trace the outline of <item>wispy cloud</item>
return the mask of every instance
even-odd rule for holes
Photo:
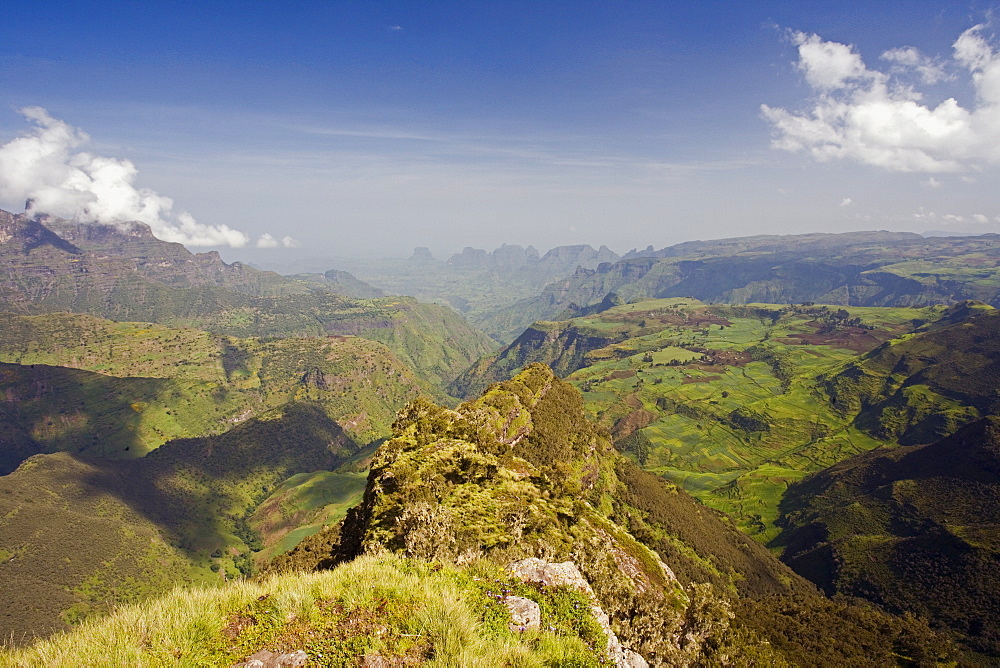
[[[915,220],[936,225],[951,226],[957,225],[974,226],[990,225],[1000,223],[1000,215],[991,216],[981,213],[966,214],[946,213],[940,213],[933,211],[928,211],[922,208],[911,216]]]
[[[627,169],[645,172],[652,176],[668,174],[675,175],[742,169],[763,162],[756,159],[666,161],[644,156],[602,151],[600,137],[561,136],[549,134],[545,136],[485,135],[424,131],[396,127],[295,125],[285,127],[290,130],[315,136],[359,141],[354,143],[329,146],[321,149],[326,162],[332,155],[349,154],[378,162],[428,163],[459,166],[463,169],[494,170],[501,165],[518,168],[552,167],[594,171]]]
[[[877,166],[890,171],[940,173],[963,171],[1000,163],[1000,56],[984,35],[985,26],[978,25],[963,32],[954,43],[951,63],[967,72],[976,93],[975,106],[966,108],[950,97],[934,107],[922,103],[922,95],[900,77],[902,71],[915,71],[925,84],[945,80],[945,65],[908,47],[886,51],[881,57],[892,64],[888,73],[869,68],[852,46],[823,40],[818,34],[790,33],[800,55],[796,65],[817,95],[807,110],[799,113],[762,104],[762,115],[775,129],[774,147],[791,152],[805,151],[818,161],[845,159]]]
[[[953,75],[949,74],[944,63],[939,59],[930,58],[924,55],[915,47],[909,46],[887,50],[881,55],[882,59],[892,63],[891,71],[895,74],[905,74],[912,71],[916,73],[923,83],[932,85],[942,81],[953,79]]]

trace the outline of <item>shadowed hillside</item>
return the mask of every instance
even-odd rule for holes
[[[19,363],[0,363],[0,388],[5,400],[0,406],[0,422],[6,427],[0,437],[0,471],[10,471],[28,454],[61,450],[110,457],[138,457],[171,439],[224,432],[242,422],[296,399],[314,400],[362,444],[386,436],[396,411],[420,393],[438,396],[429,384],[421,381],[382,344],[358,337],[243,339],[146,323],[119,323],[84,315],[55,314],[40,316],[8,316],[0,320],[0,360]]]
[[[973,649],[995,656],[1000,655],[1000,577],[1000,424],[995,416],[974,422],[948,437],[927,445],[878,449],[847,460],[790,487],[782,506],[784,531],[774,543],[784,548],[784,561],[829,592],[865,597],[899,614],[906,611],[925,616],[954,631]]]
[[[173,441],[139,460],[101,461],[65,453],[34,456],[0,481],[0,579],[19,586],[2,588],[0,596],[0,634],[19,642],[109,611],[117,605],[165,593],[178,583],[219,582],[251,571],[253,551],[261,549],[260,536],[250,527],[249,515],[281,482],[298,473],[334,469],[358,448],[318,406],[302,404],[253,420],[219,436]]]

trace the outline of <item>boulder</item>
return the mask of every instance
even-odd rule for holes
[[[648,664],[642,656],[635,652],[622,646],[610,624],[610,619],[599,604],[592,587],[573,562],[550,563],[538,558],[528,558],[508,565],[508,570],[524,582],[533,582],[548,586],[566,586],[575,588],[585,594],[591,601],[591,609],[595,618],[604,631],[607,638],[606,654],[617,668],[647,668]]]
[[[536,602],[524,597],[514,596],[506,596],[502,600],[509,610],[511,614],[512,620],[510,627],[513,632],[522,632],[533,629],[538,629],[540,625],[541,614],[540,607]]]

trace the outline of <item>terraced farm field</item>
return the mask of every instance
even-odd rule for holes
[[[765,541],[776,535],[777,506],[788,484],[848,457],[885,443],[853,426],[854,415],[836,411],[823,390],[822,376],[884,343],[941,317],[944,307],[910,308],[847,307],[815,305],[787,306],[753,304],[745,306],[709,306],[693,299],[650,300],[616,307],[600,314],[572,321],[574,326],[614,333],[619,342],[586,354],[587,366],[568,377],[583,393],[589,415],[611,430],[620,448],[647,469],[678,483],[707,504],[733,514],[744,529]]]

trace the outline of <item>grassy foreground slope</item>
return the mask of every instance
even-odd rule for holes
[[[524,633],[510,631],[510,615],[498,600],[499,592],[528,588],[488,563],[466,569],[382,555],[362,558],[330,572],[278,575],[259,582],[240,581],[221,589],[178,592],[149,604],[124,608],[108,619],[84,625],[71,635],[57,637],[28,649],[0,654],[0,666],[93,666],[232,665],[263,649],[276,653],[304,650],[313,665],[338,666],[379,665],[491,667],[500,666],[601,666],[593,647],[597,625],[579,611],[588,609],[586,597],[572,591],[532,592],[545,603],[542,628]]]
[[[258,505],[294,475],[336,468],[359,449],[317,404],[299,403],[248,421],[221,435],[173,441],[142,458],[116,461],[89,460],[66,453],[33,456],[0,480],[0,580],[19,585],[0,588],[0,635],[18,642],[111,610],[118,604],[141,600],[170,590],[176,583],[222,581],[251,571],[256,552],[264,548],[260,537],[250,519]]]
[[[942,316],[941,306],[922,309],[767,305],[709,306],[692,299],[676,298],[621,305],[594,315],[559,323],[537,323],[506,349],[455,382],[492,383],[532,360],[551,363],[583,393],[587,414],[611,432],[618,446],[646,469],[675,482],[706,503],[734,515],[741,528],[765,541],[775,535],[779,500],[788,483],[883,442],[881,437],[857,427],[854,413],[842,411],[828,400],[824,375],[888,341]]]

